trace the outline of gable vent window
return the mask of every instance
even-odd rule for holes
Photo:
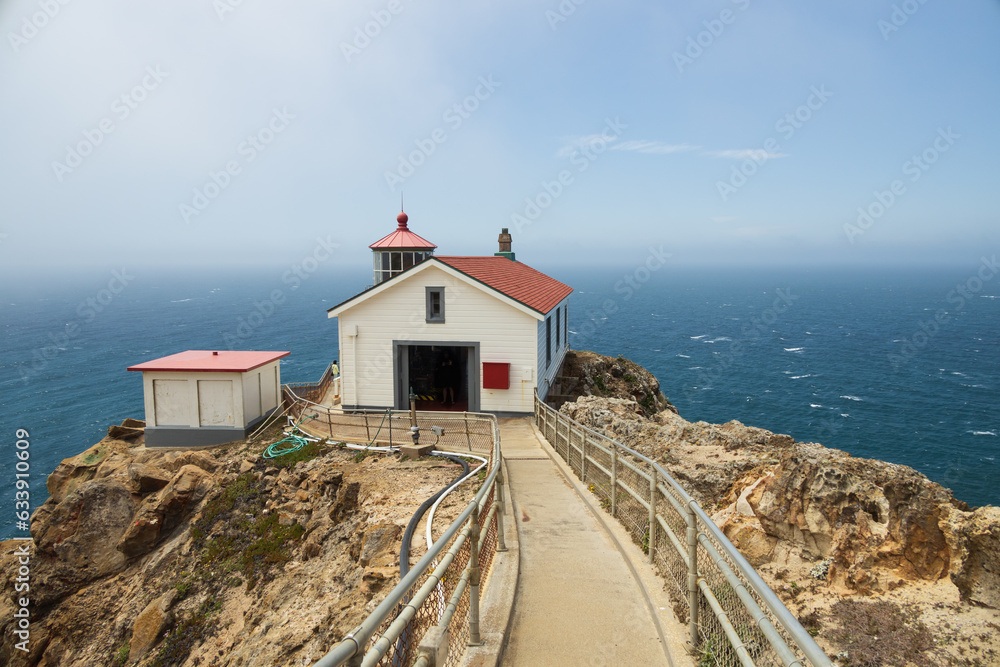
[[[426,287],[426,323],[445,323],[445,318],[444,287]]]

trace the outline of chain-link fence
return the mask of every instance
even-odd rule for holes
[[[535,420],[543,435],[598,500],[600,505],[622,524],[663,577],[677,617],[689,624],[689,641],[700,665],[741,666],[831,665],[829,658],[696,502],[662,467],[643,455],[570,419],[535,398]]]
[[[495,553],[503,546],[502,522],[503,513],[499,426],[494,415],[463,413],[439,413],[417,412],[416,419],[421,431],[421,442],[431,442],[440,448],[460,453],[466,451],[488,456],[490,464],[485,480],[473,500],[368,618],[314,666],[329,667],[340,664],[391,667],[428,665],[426,654],[419,649],[421,642],[430,637],[447,637],[446,666],[461,665],[467,645],[479,643],[478,602],[480,591],[487,587]],[[364,411],[346,413],[303,402],[295,405],[289,413],[296,422],[301,421],[312,433],[340,441],[394,446],[410,444],[410,412]],[[435,444],[430,426],[440,426],[444,431]]]

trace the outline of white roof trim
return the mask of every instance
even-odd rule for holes
[[[328,318],[333,318],[355,306],[391,288],[395,285],[403,282],[434,266],[455,278],[530,316],[537,321],[544,321],[544,315],[480,281],[476,280],[452,267],[444,262],[432,256],[402,274],[398,274],[374,287],[353,297],[346,302],[328,311]]]

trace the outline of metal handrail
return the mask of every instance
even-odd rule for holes
[[[662,485],[657,484],[660,496],[666,498],[675,509],[678,503],[685,508],[690,522],[693,521],[697,531],[688,535],[688,548],[693,549],[704,540],[710,539],[720,549],[739,577],[748,584],[769,612],[812,665],[819,667],[829,667],[833,663],[773,591],[687,491],[656,461],[572,419],[539,400],[536,394],[535,421],[548,422],[550,417],[567,425],[566,441],[581,457],[581,473],[585,462],[593,467],[597,463],[583,454],[588,447],[596,447],[613,458],[616,466],[623,464],[654,484],[658,481],[665,482],[672,493],[664,494]],[[802,665],[767,619],[753,613],[754,601],[745,591],[741,596],[737,588],[738,597],[785,666]],[[682,562],[690,566],[693,560],[693,571],[689,573],[689,588],[704,589],[707,585],[701,572],[697,571],[697,559],[678,548],[679,538],[668,530],[669,543],[678,553]],[[649,530],[663,519],[655,511],[655,503],[641,498],[635,490],[626,485],[620,485],[644,508],[648,508],[657,521],[651,521]],[[584,446],[578,449],[570,443],[570,429],[577,430],[583,438]],[[626,459],[619,458],[622,453],[647,464],[651,470],[645,473]],[[692,620],[696,622],[698,601],[693,594],[688,605]],[[724,614],[720,618],[728,641],[731,628]],[[714,613],[719,607],[713,596],[704,598]],[[651,537],[649,551],[652,562],[655,545]],[[598,442],[587,442],[586,433]],[[612,490],[617,491],[619,486],[615,480]],[[608,443],[609,449],[602,447],[601,442]],[[720,573],[725,577],[725,570],[718,568]],[[558,451],[557,443],[553,442],[553,447]],[[562,436],[556,429],[557,439]],[[598,468],[607,473],[598,463]],[[697,643],[692,636],[692,645]]]
[[[295,390],[296,388],[309,387],[318,388],[318,384],[308,383],[302,383],[298,384],[287,384],[283,385],[283,388],[294,397],[295,402],[306,404],[313,407],[325,409],[329,411],[334,409],[329,406],[316,403],[298,394]]]
[[[339,376],[333,375],[332,370],[333,364],[331,363],[324,371],[318,382],[308,382],[286,383],[282,385],[282,388],[287,390],[294,395],[296,399],[307,400],[294,389],[309,388],[310,391],[318,391],[321,396],[324,393],[334,378]]]
[[[406,623],[435,587],[451,564],[462,542],[474,536],[473,542],[479,545],[479,516],[498,481],[501,460],[499,427],[495,415],[467,412],[469,416],[491,420],[493,437],[492,467],[481,487],[474,498],[417,563],[366,619],[316,663],[313,667],[331,667],[352,661],[348,664],[374,664],[401,634]],[[488,514],[488,520],[495,516],[497,521],[498,543],[502,543],[502,510],[497,503],[502,502],[502,493],[493,493],[493,501],[497,508]],[[382,625],[396,611],[398,622],[393,623],[372,649],[366,652],[369,641]],[[465,572],[476,572],[469,577],[475,580],[474,591],[478,596],[478,563],[471,558]],[[407,601],[411,588],[434,567],[434,569],[420,590]],[[451,616],[444,620],[438,619],[441,626],[451,620]],[[406,603],[402,608],[397,608],[405,599]],[[451,545],[446,554],[441,553]]]

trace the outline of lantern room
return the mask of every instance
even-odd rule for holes
[[[387,279],[412,267],[433,255],[433,250],[438,247],[409,230],[407,225],[408,216],[402,211],[397,217],[398,229],[369,246],[373,251],[373,285],[377,285]]]

